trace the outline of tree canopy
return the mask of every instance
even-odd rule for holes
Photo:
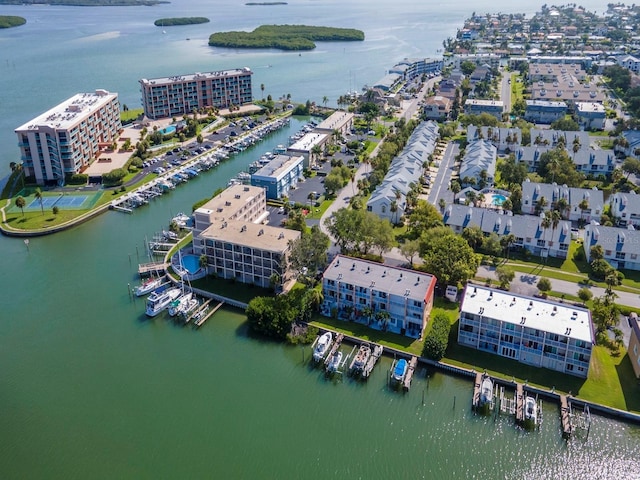
[[[290,241],[290,251],[288,256],[288,260],[291,267],[298,275],[298,280],[307,284],[313,284],[316,272],[324,270],[327,264],[328,256],[328,249],[330,245],[330,240],[328,236],[322,232],[318,226],[314,225],[309,232],[304,232],[296,241]]]
[[[438,361],[444,357],[448,343],[451,325],[448,316],[443,313],[437,313],[431,321],[431,328],[425,339],[422,355],[427,358]]]
[[[541,154],[538,170],[538,174],[543,178],[546,183],[556,183],[561,185],[565,184],[570,187],[579,187],[584,179],[584,175],[576,170],[575,166],[567,151],[562,148],[556,148]]]
[[[342,253],[353,253],[366,255],[377,249],[380,254],[390,249],[393,245],[394,238],[390,222],[379,217],[374,213],[363,210],[353,210],[342,207],[324,222],[340,249]]]
[[[479,259],[464,238],[455,234],[449,227],[438,227],[427,231],[421,236],[421,255],[424,261],[423,267],[424,271],[434,274],[441,285],[455,285],[459,283],[464,283],[475,275],[479,264]]]

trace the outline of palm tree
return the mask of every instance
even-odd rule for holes
[[[382,331],[386,331],[388,326],[389,320],[391,316],[387,310],[380,310],[375,313],[375,319],[382,323]]]
[[[374,313],[372,307],[369,305],[367,305],[363,307],[361,312],[364,317],[367,318],[367,324],[370,324]]]
[[[321,146],[317,144],[313,146],[311,150],[311,154],[313,155],[313,161],[309,161],[310,165],[316,164],[319,156],[320,156],[322,152],[322,148]]]
[[[537,202],[535,206],[534,211],[535,215],[539,215],[544,209],[548,204],[548,203],[544,196],[541,196]]]
[[[440,198],[438,204],[440,208],[442,214],[444,212],[446,205],[446,201],[443,199],[445,198]]]
[[[561,215],[564,219],[564,216],[569,207],[569,203],[565,197],[560,197],[556,203],[555,204],[555,208]]]
[[[578,207],[580,210],[580,218],[582,223],[584,219],[583,218],[584,211],[588,209],[589,207],[589,203],[587,198],[585,198],[579,203]]]
[[[18,196],[15,201],[15,205],[19,208],[20,208],[22,212],[22,216],[24,217],[24,207],[26,206],[26,202],[24,198],[22,196]]]
[[[43,197],[41,189],[38,187],[37,189],[36,187],[35,193],[34,195],[37,200],[38,198],[41,208],[42,215],[44,214],[43,205]]]
[[[262,94],[262,100],[264,100],[264,93],[265,87],[264,83],[261,83],[260,87]]]
[[[206,273],[208,274],[208,266],[206,253],[205,255],[204,253],[200,255],[199,260],[199,266],[202,268],[204,268]]]
[[[394,214],[394,224],[397,224],[397,219],[398,205],[396,200],[393,200],[390,204],[390,212]]]
[[[506,257],[508,261],[509,258],[511,244],[515,243],[516,238],[514,234],[509,234],[501,237],[500,241],[501,247],[502,245],[506,252]]]
[[[456,203],[456,196],[461,190],[461,186],[459,182],[455,180],[451,182],[450,189],[454,195],[454,203]]]
[[[323,292],[321,288],[309,288],[305,294],[307,298],[307,302],[310,306],[316,310],[320,307],[324,300]]]
[[[541,257],[543,251],[547,250],[547,256],[548,254],[548,250],[546,246],[546,232],[548,228],[552,226],[552,220],[550,215],[546,215],[541,219],[540,226],[543,230],[544,247],[541,251]],[[546,262],[546,258],[545,256],[545,260]]]
[[[322,102],[326,109],[326,104],[327,104],[329,100],[327,96],[323,96]]]

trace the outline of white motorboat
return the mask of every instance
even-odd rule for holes
[[[162,278],[158,277],[151,277],[139,285],[134,288],[134,292],[136,296],[143,296],[151,292],[162,285]]]
[[[150,317],[154,317],[169,307],[170,303],[180,296],[181,290],[177,288],[170,288],[172,289],[165,290],[161,292],[155,291],[148,297],[145,310],[146,315]]]
[[[170,316],[175,316],[184,308],[188,305],[192,298],[192,292],[187,292],[182,295],[171,302],[168,308],[168,312]]]
[[[329,363],[327,367],[327,371],[330,373],[334,373],[337,372],[340,366],[343,356],[342,352],[339,350],[333,354]]]
[[[318,338],[317,342],[314,348],[313,357],[314,361],[319,361],[324,357],[331,345],[333,338],[331,332],[326,332]]]
[[[491,402],[493,398],[493,383],[490,377],[485,375],[483,380],[481,384],[480,395],[480,404],[482,405],[487,404]]]
[[[529,421],[534,425],[537,423],[538,407],[534,398],[528,395],[525,399],[525,421]]]
[[[198,299],[194,297],[193,297],[180,309],[179,314],[186,321],[191,313],[198,307],[199,303]]]

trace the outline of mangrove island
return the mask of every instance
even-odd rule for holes
[[[164,0],[0,0],[0,5],[49,5],[72,6],[151,6],[171,2]]]
[[[154,23],[155,26],[171,26],[188,25],[208,23],[211,21],[205,17],[177,17],[175,18],[165,18],[156,20]]]
[[[235,31],[229,32],[220,32],[212,34],[209,39],[209,46],[233,48],[276,48],[284,50],[313,50],[316,46],[314,41],[363,41],[365,37],[361,30],[351,29],[298,25],[263,25],[250,32]]]
[[[8,28],[20,26],[26,24],[26,19],[22,17],[16,16],[4,16],[0,15],[0,28]]]

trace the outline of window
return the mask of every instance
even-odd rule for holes
[[[616,252],[615,258],[619,260],[624,260],[626,256],[627,255],[623,252]]]
[[[381,208],[381,213],[386,213],[386,207],[384,204]]]
[[[545,240],[541,239],[537,240],[537,246],[540,247],[544,247],[545,245]]]

